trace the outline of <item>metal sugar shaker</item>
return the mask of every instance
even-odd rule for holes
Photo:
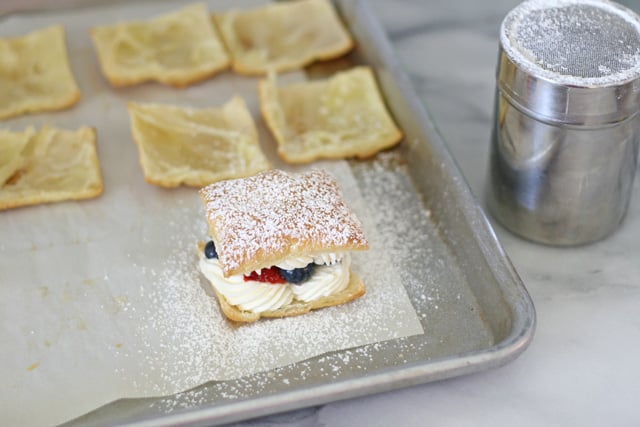
[[[519,5],[506,16],[501,25],[494,117],[486,201],[492,215],[511,231],[530,240],[553,245],[578,245],[604,238],[617,228],[625,216],[631,194],[639,150],[640,66],[640,19],[634,12],[613,2],[593,0],[529,0]]]

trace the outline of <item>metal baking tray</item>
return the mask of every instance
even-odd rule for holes
[[[72,421],[68,425],[188,426],[221,424],[443,379],[498,367],[511,361],[528,347],[535,330],[535,310],[527,291],[500,244],[481,207],[473,195],[397,59],[383,29],[365,0],[337,0],[336,6],[356,41],[356,49],[346,58],[310,66],[306,71],[313,78],[358,64],[373,66],[389,108],[405,135],[404,141],[397,148],[364,161],[351,161],[350,166],[365,200],[385,214],[377,216],[378,226],[393,230],[405,245],[401,253],[409,255],[397,262],[405,287],[424,329],[424,334],[326,354],[275,370],[231,381],[212,382],[178,395],[156,398],[119,400]]]

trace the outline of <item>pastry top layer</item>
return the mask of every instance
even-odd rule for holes
[[[364,235],[361,224],[345,203],[336,181],[327,171],[317,170],[295,175],[278,170],[268,170],[247,178],[223,181],[212,184],[199,191],[205,205],[209,231],[215,243],[220,263],[225,276],[249,272],[274,265],[287,258],[320,253],[368,249],[368,242]]]
[[[342,56],[352,49],[354,44],[350,35],[338,16],[330,0],[297,0],[284,2],[270,2],[265,5],[247,9],[237,9],[213,15],[225,43],[232,57],[232,65],[235,71],[243,74],[256,75],[263,74],[270,70],[282,72],[301,68],[317,60],[328,60]]]
[[[329,78],[279,85],[274,74],[260,81],[258,89],[261,113],[278,144],[278,154],[288,163],[306,163],[319,159],[337,159],[351,157],[365,158],[400,143],[403,135],[386,108],[384,100],[379,88],[372,68],[367,66],[358,66],[345,71],[335,73]]]
[[[113,86],[128,86],[152,80],[178,87],[184,87],[209,77],[229,66],[230,59],[211,21],[207,6],[203,3],[195,3],[177,10],[143,20],[125,21],[109,25],[96,26],[91,29],[91,34],[104,75]]]
[[[164,187],[175,187],[182,184],[192,186],[201,187],[220,180],[248,176],[269,167],[269,162],[260,148],[257,131],[251,114],[244,101],[241,97],[236,96],[220,107],[200,108],[192,108],[161,104],[129,102],[127,106],[131,121],[131,131],[139,152],[140,160],[146,181]]]
[[[79,101],[81,94],[76,82],[69,62],[64,27],[59,24],[45,28],[36,30],[22,36],[14,37],[0,37],[0,119],[12,117],[26,113],[61,110],[70,107]]]
[[[60,129],[46,126],[38,131],[31,127],[21,132],[0,129],[0,210],[23,206],[67,200],[78,200],[96,197],[103,192],[103,183],[96,148],[96,132],[94,128],[82,127],[76,130]]]

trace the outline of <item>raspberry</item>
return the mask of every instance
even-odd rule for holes
[[[278,268],[274,266],[269,268],[264,268],[258,272],[254,271],[248,275],[244,275],[244,281],[254,281],[270,283],[275,284],[281,284],[286,282],[284,278],[282,277]]]

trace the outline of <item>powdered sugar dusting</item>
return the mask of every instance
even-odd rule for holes
[[[225,274],[245,273],[275,264],[275,260],[312,252],[328,252],[345,250],[366,249],[368,245],[359,221],[350,211],[344,202],[337,183],[326,171],[316,170],[298,175],[292,175],[280,170],[269,170],[251,177],[214,183],[200,191],[207,210],[207,217],[218,254],[220,263]]]

